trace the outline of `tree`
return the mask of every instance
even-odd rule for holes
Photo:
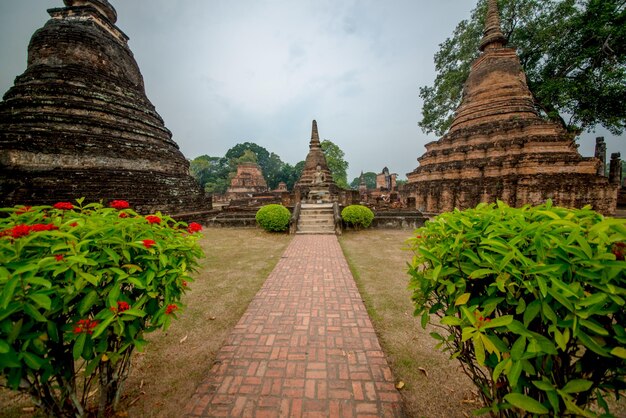
[[[281,168],[278,179],[278,182],[285,182],[287,186],[288,190],[292,190],[294,185],[299,179],[303,169],[304,165],[304,161],[302,161],[293,166],[289,165],[291,164],[285,163]]]
[[[626,0],[499,0],[502,30],[510,45],[516,47],[532,93],[541,114],[551,119],[559,121],[568,129],[576,131],[602,125],[618,136],[626,127],[626,58]],[[437,75],[433,86],[420,87],[420,96],[424,101],[420,126],[423,131],[443,135],[452,122],[454,111],[460,103],[463,84],[467,78],[471,64],[477,56],[486,12],[486,0],[479,0],[469,19],[461,21],[454,31],[452,37],[444,40],[434,58]]]
[[[321,147],[332,175],[334,181],[340,188],[349,188],[347,181],[347,170],[349,163],[344,159],[345,153],[335,144],[329,140],[323,140],[321,143]]]
[[[192,175],[207,192],[220,194],[225,192],[228,186],[228,181],[227,181],[231,168],[226,158],[212,157],[207,155],[203,155],[196,158],[190,162],[190,171]]]
[[[373,172],[364,172],[363,175],[365,182],[367,186],[367,189],[371,190],[376,189],[376,180],[377,174]],[[351,183],[350,184],[350,188],[354,189],[358,189],[360,184],[360,177],[355,177]]]

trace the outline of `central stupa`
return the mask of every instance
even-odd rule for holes
[[[301,175],[299,179],[294,186],[296,201],[325,203],[337,200],[340,190],[334,181],[323,151],[320,142],[317,124],[316,120],[313,120],[309,149]]]
[[[205,211],[211,208],[210,200],[189,173],[189,164],[146,95],[142,76],[128,44],[128,37],[116,26],[117,12],[107,0],[65,0],[65,7],[47,10],[52,18],[32,36],[28,50],[27,68],[0,102],[0,206],[10,206],[16,204],[49,204],[84,197],[89,201],[124,199],[141,212],[163,211],[173,215]]]

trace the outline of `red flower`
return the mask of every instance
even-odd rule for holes
[[[74,329],[73,332],[76,334],[84,333],[93,334],[93,332],[94,328],[98,325],[98,321],[93,320],[89,319],[82,319],[78,321],[77,325]]]
[[[23,214],[30,211],[32,207],[30,206],[24,206],[17,210],[16,214],[19,215]]]
[[[161,222],[161,218],[157,216],[152,215],[148,215],[147,217],[146,215],[146,219],[150,224],[157,223],[157,224]]]
[[[71,227],[75,227],[79,225],[78,224],[77,222],[74,222],[70,224]]]
[[[110,207],[120,210],[129,208],[129,204],[127,201],[121,200],[114,200],[110,203]]]
[[[31,230],[37,232],[55,230],[59,229],[58,227],[52,224],[36,224],[31,226]]]
[[[202,226],[199,224],[195,222],[193,222],[189,224],[187,231],[191,234],[198,232],[202,230]]]
[[[153,240],[149,239],[146,239],[142,241],[146,249],[148,249],[152,247],[152,246],[156,244],[157,243]]]
[[[64,255],[62,254],[59,254],[55,255],[56,262],[57,261],[62,261],[64,259]]]
[[[73,208],[73,206],[71,202],[59,202],[55,204],[52,206],[56,209],[65,210],[72,210]]]
[[[31,231],[31,227],[27,225],[16,225],[10,230],[11,232],[11,236],[16,239],[21,237],[23,236],[27,236]]]
[[[184,279],[182,282],[183,287],[187,287],[188,285],[188,284]]]
[[[128,214],[124,212],[120,212],[118,216],[120,218],[127,218],[128,216]]]
[[[166,308],[165,314],[170,314],[179,308],[174,304],[169,304]]]
[[[130,305],[127,302],[123,301],[118,301],[117,304],[117,308],[119,312],[122,312],[127,310],[130,309]]]

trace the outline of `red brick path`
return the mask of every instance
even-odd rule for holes
[[[394,386],[394,381],[338,241],[334,235],[296,235],[278,263],[219,352],[209,376],[201,383],[186,410],[187,416],[234,417],[403,417],[399,394]]]

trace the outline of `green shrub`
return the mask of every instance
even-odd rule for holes
[[[267,231],[274,232],[280,232],[288,229],[291,214],[289,210],[283,206],[278,204],[271,204],[262,207],[258,210],[255,217],[258,224]]]
[[[365,228],[369,227],[374,218],[373,212],[368,208],[362,205],[351,205],[346,207],[342,210],[341,215],[342,219],[347,223],[351,225],[356,229]]]
[[[0,208],[0,281],[0,376],[7,386],[30,393],[48,416],[88,416],[90,392],[96,392],[99,415],[110,413],[120,395],[121,384],[127,376],[131,354],[136,347],[140,352],[145,344],[144,333],[167,328],[171,321],[182,308],[181,298],[202,251],[196,242],[200,225],[193,223],[188,226],[160,214],[141,216],[134,212],[125,201],[113,201],[108,209],[100,204],[83,205],[80,198],[77,207],[69,202],[60,202],[52,206]]]
[[[538,207],[511,208],[500,202],[496,205],[483,204],[474,209],[443,214],[416,231],[410,243],[415,255],[409,271],[416,310],[425,328],[432,314],[439,317],[444,333],[430,333],[440,342],[439,347],[461,362],[464,370],[477,386],[486,406],[481,412],[490,412],[495,416],[523,416],[533,414],[552,416],[574,415],[595,416],[588,407],[594,403],[609,413],[604,394],[611,393],[619,397],[625,389],[626,329],[626,263],[624,259],[626,235],[626,220],[605,218],[588,208],[575,210],[553,207],[550,202]]]

